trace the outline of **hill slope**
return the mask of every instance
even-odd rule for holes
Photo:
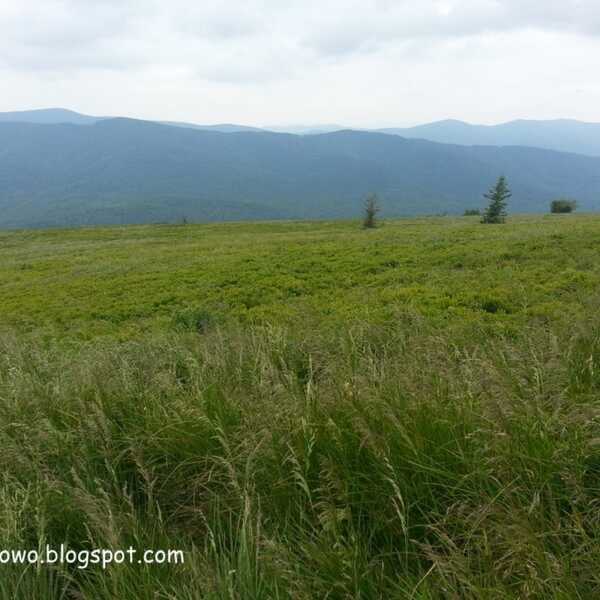
[[[200,125],[191,123],[174,121],[161,121],[160,124],[183,128],[189,128],[199,130],[215,131],[225,133],[254,132],[265,131],[255,127],[240,125],[227,123],[223,123],[211,125]]]
[[[195,220],[353,217],[360,211],[361,198],[372,189],[381,194],[386,216],[440,212],[461,212],[465,207],[481,205],[481,195],[501,172],[507,175],[513,189],[512,211],[544,211],[550,199],[559,195],[575,195],[584,210],[600,209],[600,159],[528,148],[461,147],[368,132],[343,131],[324,135],[298,136],[265,132],[224,133],[165,126],[149,122],[108,118],[90,126],[0,123],[0,227],[10,227],[168,221],[186,218]]]
[[[113,117],[98,117],[87,115],[70,110],[61,108],[28,110],[8,112],[0,112],[0,123],[22,123],[45,124],[61,124],[90,125]],[[160,121],[159,123],[171,126],[204,130],[212,130],[227,133],[245,131],[262,131],[259,128],[241,125],[227,123],[210,125],[201,125],[190,123],[174,121]]]
[[[361,130],[398,135],[411,139],[423,139],[431,141],[461,145],[494,145],[498,146],[517,145],[544,148],[558,151],[600,156],[600,123],[589,123],[568,119],[544,121],[528,120],[518,120],[496,125],[475,125],[461,121],[449,119],[407,128],[388,127],[375,130]],[[337,132],[351,128],[333,124],[265,127],[261,128],[229,123],[206,125],[184,122],[164,120],[157,123],[179,127],[228,133],[268,131],[301,135],[312,135]],[[7,112],[0,112],[0,122],[14,122],[44,124],[66,124],[89,125],[108,118],[92,116],[61,108],[42,109]]]
[[[4,112],[0,112],[0,123],[16,122],[21,123],[50,124],[65,124],[90,125],[102,120],[102,117],[96,117],[82,114],[67,109],[57,108],[50,108],[48,109],[26,110],[22,111]]]
[[[497,125],[474,125],[460,121],[452,120],[441,121],[409,128],[388,128],[378,130],[383,133],[399,135],[408,138],[417,138],[444,143],[467,145],[494,145],[498,146],[515,145],[522,145],[569,152],[600,156],[600,123],[587,123],[574,120],[563,119],[549,121],[519,120]]]
[[[491,600],[600,598],[598,493],[600,478],[598,400],[600,391],[599,216],[514,217],[506,226],[486,227],[471,218],[388,221],[385,227],[365,232],[352,222],[147,226],[0,233],[0,498],[0,543],[5,557],[19,549],[69,549],[70,568],[2,564],[0,598],[106,600],[133,598],[293,600],[341,599]],[[137,558],[160,549],[164,559],[145,564],[114,558],[120,565],[98,565],[88,548],[129,549]],[[181,554],[177,564],[164,562],[167,548]]]

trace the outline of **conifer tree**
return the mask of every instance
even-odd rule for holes
[[[378,198],[376,194],[373,193],[368,195],[365,201],[363,224],[363,228],[376,228],[376,216],[380,209],[378,203]]]
[[[507,215],[506,209],[507,205],[507,201],[512,195],[508,187],[505,176],[501,176],[498,180],[496,184],[484,197],[489,200],[489,204],[483,216],[482,223],[494,224],[497,223],[504,223]]]

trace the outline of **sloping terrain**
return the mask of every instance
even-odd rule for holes
[[[551,198],[563,195],[574,196],[584,210],[600,209],[600,159],[523,147],[461,147],[368,132],[346,131],[310,136],[257,132],[226,133],[188,129],[129,119],[106,119],[92,125],[0,123],[0,227],[37,227],[41,226],[197,220],[355,217],[360,212],[362,197],[371,190],[379,193],[387,216],[449,212],[454,214],[482,203],[482,195],[501,173],[507,176],[514,193],[510,210],[524,212],[545,211]]]
[[[475,125],[455,120],[445,120],[408,128],[393,128],[379,129],[380,132],[398,135],[408,138],[425,139],[442,143],[466,145],[493,145],[497,146],[522,145],[595,156],[600,156],[600,123],[589,123],[569,119],[547,120],[517,120],[496,125]]]

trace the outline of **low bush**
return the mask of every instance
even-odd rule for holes
[[[551,201],[551,213],[557,214],[566,213],[571,213],[575,211],[577,206],[577,202],[573,200],[565,199],[559,199]]]
[[[214,324],[215,320],[212,314],[208,311],[202,308],[187,308],[175,312],[172,318],[172,324],[176,329],[192,331],[202,333],[208,330],[208,328]]]

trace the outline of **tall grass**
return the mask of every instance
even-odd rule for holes
[[[296,599],[457,598],[599,598],[600,594],[600,330],[594,322],[569,328],[532,327],[509,339],[473,329],[459,336],[430,329],[418,320],[403,319],[386,328],[366,325],[328,333],[270,328],[220,328],[151,336],[135,341],[62,342],[6,332],[0,338],[0,548],[35,548],[66,543],[73,548],[182,548],[186,553],[185,565],[114,565],[103,571],[97,568],[0,566],[0,598]]]

